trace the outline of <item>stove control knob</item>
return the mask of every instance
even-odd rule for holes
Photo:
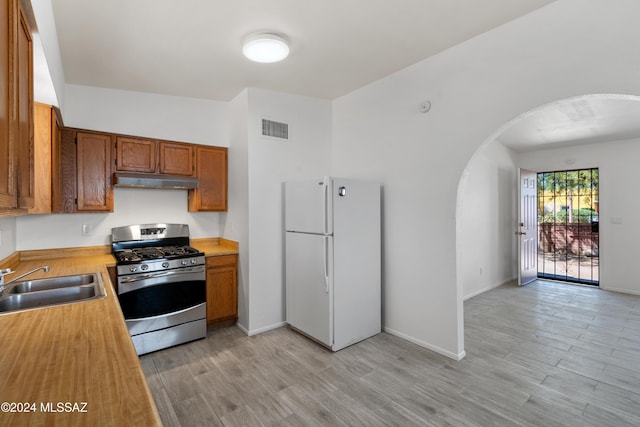
[[[186,266],[187,264],[187,260],[182,260],[181,263],[181,265]]]
[[[196,259],[191,259],[191,264],[194,265],[198,262],[197,261]]]
[[[142,264],[140,267],[141,270],[144,271],[148,270],[149,266],[146,264]]]
[[[137,271],[137,267],[135,266],[131,266],[130,268],[130,272],[132,272],[132,273]]]
[[[169,263],[170,262],[166,261],[162,263],[162,267],[164,268],[168,268],[169,267]]]

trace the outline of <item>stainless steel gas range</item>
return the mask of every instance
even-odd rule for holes
[[[190,246],[188,224],[144,224],[112,228],[112,250],[117,266],[117,294],[127,325],[138,355],[143,354],[206,337],[206,273],[204,253]]]

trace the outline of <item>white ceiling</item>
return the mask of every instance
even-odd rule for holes
[[[594,143],[635,138],[640,137],[640,97],[630,96],[599,94],[593,94],[559,101],[543,106],[516,119],[496,140],[517,151],[525,151],[543,148],[550,145],[554,147],[587,143]]]
[[[336,98],[554,1],[552,0],[306,0],[52,0],[66,83],[116,89],[225,101],[230,100],[245,87],[256,87],[326,99]],[[519,117],[497,139],[517,151],[536,149],[548,144],[561,145],[640,137],[640,99],[599,96],[587,96],[554,103]],[[273,64],[254,64],[242,56],[241,47],[244,37],[255,32],[273,32],[290,40],[291,54],[284,62]]]
[[[52,0],[66,83],[225,101],[231,99],[245,87],[257,87],[327,99],[338,97],[545,5],[554,0],[306,0]],[[275,64],[252,63],[241,55],[241,43],[248,34],[266,31],[282,35],[290,40],[291,54],[285,61]]]

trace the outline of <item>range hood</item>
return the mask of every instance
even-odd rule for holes
[[[184,176],[137,173],[114,173],[114,186],[121,187],[146,188],[173,189],[192,189],[197,188],[199,183],[197,178]]]

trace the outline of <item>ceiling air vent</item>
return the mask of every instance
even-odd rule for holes
[[[273,121],[264,119],[262,119],[262,135],[267,136],[285,139],[288,139],[288,124]]]

